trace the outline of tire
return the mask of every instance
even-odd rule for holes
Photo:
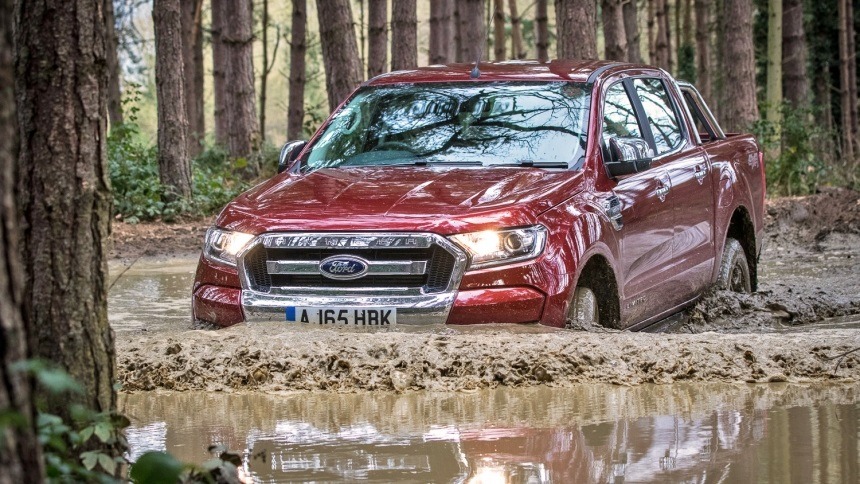
[[[600,326],[600,310],[597,295],[589,287],[577,287],[574,292],[565,326],[568,329],[588,329]]]
[[[726,290],[737,292],[749,293],[752,289],[750,271],[746,254],[740,242],[732,238],[727,238],[725,245],[720,268],[716,284],[716,288],[720,290]]]

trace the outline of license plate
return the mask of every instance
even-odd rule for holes
[[[388,326],[396,324],[396,308],[365,308],[335,307],[285,307],[285,320],[289,322],[323,325],[346,325],[369,326]]]

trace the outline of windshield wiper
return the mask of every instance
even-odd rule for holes
[[[494,164],[491,166],[499,166],[508,167],[512,166],[521,167],[548,168],[562,168],[569,169],[571,164],[563,162],[536,162],[532,160],[523,160],[513,163]]]
[[[442,165],[449,165],[472,166],[483,166],[483,162],[479,161],[428,161],[423,159],[414,161],[415,166]]]

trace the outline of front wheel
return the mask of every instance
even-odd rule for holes
[[[717,289],[733,291],[734,292],[751,292],[751,281],[749,265],[745,251],[738,240],[731,238],[727,238],[725,245],[719,273],[716,284]]]
[[[597,296],[589,287],[576,287],[565,327],[569,329],[589,329],[600,325],[600,314]]]

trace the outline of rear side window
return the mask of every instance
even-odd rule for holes
[[[640,100],[652,132],[658,155],[672,151],[682,145],[683,139],[679,121],[663,82],[658,79],[635,79],[633,84],[636,93]]]
[[[642,131],[638,122],[635,110],[622,83],[620,81],[608,89],[606,93],[603,114],[603,136],[604,146],[608,146],[609,139],[615,137],[642,137]]]

